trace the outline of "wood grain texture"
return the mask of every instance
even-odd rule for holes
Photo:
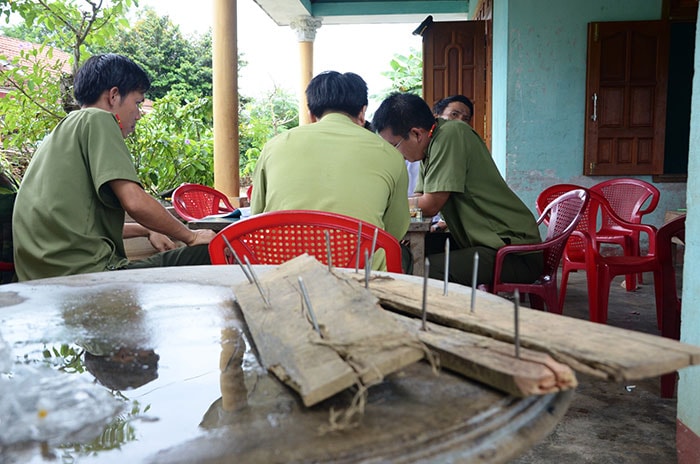
[[[441,367],[465,376],[517,397],[548,394],[577,387],[575,375],[569,367],[555,361],[547,354],[527,349],[519,349],[520,358],[516,358],[513,344],[434,324],[429,324],[426,331],[421,330],[421,324],[419,320],[397,315],[395,316],[414,333],[432,350],[438,354]]]
[[[328,268],[308,255],[302,255],[259,277],[259,281],[269,303],[265,304],[256,286],[247,282],[234,287],[235,294],[263,366],[300,394],[305,405],[310,406],[356,384],[368,385],[382,380],[385,375],[423,358],[424,350],[421,343],[379,306],[376,297],[359,285],[328,272]],[[298,280],[299,275],[303,278],[321,334],[315,331],[308,311],[305,307]]]
[[[520,338],[522,347],[546,353],[559,362],[566,364],[576,371],[618,382],[657,376],[700,363],[700,347],[653,335],[623,329],[527,308],[520,308]],[[499,299],[482,292],[477,293],[475,312],[470,312],[470,299],[468,295],[453,293],[445,297],[440,289],[429,286],[427,319],[434,323],[512,343],[514,336],[513,304],[505,299]],[[419,316],[422,300],[422,286],[388,277],[377,277],[370,282],[370,289],[379,299],[382,306],[415,316]],[[352,274],[346,274],[347,279],[358,279]]]

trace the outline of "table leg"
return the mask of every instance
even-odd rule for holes
[[[415,231],[410,231],[405,235],[409,242],[409,248],[411,252],[413,261],[413,275],[420,276],[424,276],[425,272],[425,248],[424,244],[425,236],[425,232]]]

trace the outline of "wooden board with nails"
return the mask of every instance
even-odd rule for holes
[[[414,333],[432,350],[439,356],[440,367],[481,382],[517,397],[547,394],[577,387],[576,377],[569,367],[553,360],[549,355],[529,349],[521,349],[517,359],[512,344],[477,335],[459,330],[432,324],[428,330],[421,330],[417,319],[396,315],[399,320]]]
[[[421,330],[421,323],[382,310],[373,294],[364,288],[365,273],[353,274],[349,280],[345,271],[329,272],[326,267],[307,256],[287,262],[256,280],[263,292],[262,297],[254,284],[241,284],[235,287],[235,292],[263,365],[300,394],[305,404],[311,405],[356,383],[367,384],[380,379],[383,375],[421,358],[428,346],[432,352],[438,354],[440,366],[518,397],[547,394],[576,387],[576,380],[571,369],[542,353],[522,349],[522,359],[515,359],[511,344],[449,328]],[[320,334],[311,329],[318,325]]]
[[[376,298],[362,287],[330,273],[326,267],[307,255],[302,255],[257,278],[265,298],[261,296],[255,284],[244,283],[235,286],[234,291],[262,365],[300,394],[305,405],[310,406],[356,384],[368,385],[381,380],[385,375],[400,369],[423,358],[424,351],[418,338],[397,323],[391,315],[380,308]],[[298,277],[302,277],[321,334],[315,331],[299,285]]]
[[[580,372],[614,381],[633,380],[657,376],[700,363],[700,347],[657,336],[521,307],[519,320],[521,346],[544,353]],[[446,297],[440,289],[429,286],[427,300],[427,318],[429,325],[436,324],[486,336],[501,341],[512,343],[514,336],[513,303],[483,292],[477,298],[474,312],[470,311],[469,297],[462,294],[451,293]],[[422,287],[410,282],[386,277],[374,277],[369,288],[379,299],[383,307],[420,318],[423,295]],[[356,279],[354,275],[346,273],[345,278]]]

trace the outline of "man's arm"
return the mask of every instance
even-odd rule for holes
[[[145,192],[137,183],[126,180],[112,180],[109,184],[125,211],[139,224],[149,230],[163,234],[176,239],[190,246],[209,243],[215,234],[212,230],[190,230],[170,213],[156,200]]]
[[[449,198],[451,192],[432,192],[430,193],[424,193],[421,195],[413,196],[409,198],[409,207],[412,208],[419,207],[422,211],[423,217],[431,217],[437,215]]]
[[[123,231],[123,238],[127,239],[135,237],[147,237],[152,246],[159,252],[170,250],[179,247],[166,235],[152,231],[135,222],[129,222],[124,224]]]

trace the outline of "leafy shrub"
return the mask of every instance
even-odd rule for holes
[[[206,185],[213,185],[213,135],[212,102],[210,97],[204,97],[181,105],[179,96],[172,92],[155,102],[152,111],[144,115],[137,124],[135,132],[126,141],[133,155],[135,164],[139,177],[147,190],[154,194],[173,188],[184,182],[198,183]]]

